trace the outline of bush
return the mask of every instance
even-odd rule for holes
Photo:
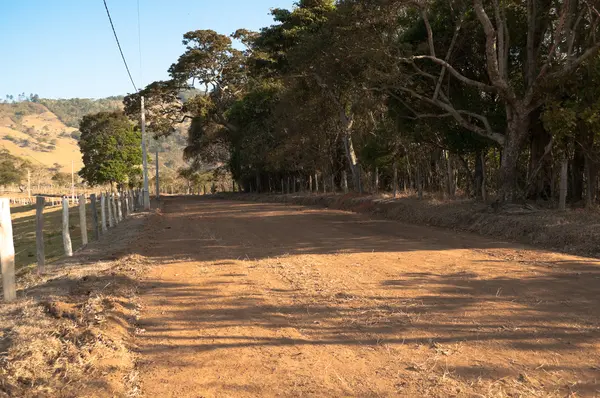
[[[81,132],[77,130],[75,130],[70,134],[71,138],[75,139],[75,140],[79,141],[81,136]]]

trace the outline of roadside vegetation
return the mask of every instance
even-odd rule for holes
[[[225,164],[245,191],[271,191],[289,176],[307,189],[312,180],[360,192],[384,188],[391,191],[396,184],[412,189],[507,202],[529,199],[557,207],[562,194],[572,205],[593,207],[597,203],[598,127],[599,43],[598,13],[588,11],[588,2],[551,3],[449,2],[406,3],[393,0],[360,1],[302,0],[292,10],[272,9],[275,23],[256,32],[241,29],[228,36],[209,30],[188,31],[184,36],[185,52],[169,67],[170,80],[151,83],[140,93],[146,97],[150,130],[166,136],[183,120],[191,121],[185,157],[199,164]],[[139,113],[139,94],[125,97],[125,110],[132,118]],[[192,86],[206,92],[183,101],[177,93]],[[242,51],[233,45],[234,40],[245,44]]]

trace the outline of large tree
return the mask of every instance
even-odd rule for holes
[[[380,45],[376,57],[388,77],[382,86],[389,94],[400,97],[416,118],[450,118],[465,130],[473,132],[494,142],[502,148],[501,181],[501,195],[504,200],[515,198],[518,158],[532,123],[532,116],[547,100],[549,91],[571,77],[585,61],[596,54],[600,48],[600,15],[594,6],[586,1],[543,2],[536,0],[528,0],[524,3],[476,0],[443,2],[439,1],[409,2],[394,0],[380,0],[364,1],[344,0],[345,5],[360,10],[360,21],[350,21],[365,33],[378,37]],[[502,110],[504,118],[498,125],[492,119],[498,108]]]
[[[91,185],[109,184],[122,186],[130,181],[136,175],[140,173],[140,164],[142,163],[141,134],[121,111],[115,112],[102,112],[84,116],[80,124],[81,137],[79,144],[83,156],[84,168],[78,173],[85,181]]]

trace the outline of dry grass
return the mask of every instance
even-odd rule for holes
[[[43,113],[28,114],[22,118],[21,123],[23,127],[33,128],[39,133],[43,133],[48,140],[56,140],[56,147],[52,150],[47,152],[36,150],[35,146],[27,147],[20,146],[10,140],[5,138],[5,136],[11,136],[18,139],[28,139],[35,143],[36,140],[27,134],[17,130],[15,123],[10,118],[6,117],[0,118],[0,146],[6,149],[12,154],[29,160],[36,164],[41,163],[49,167],[56,163],[61,164],[63,172],[70,172],[71,168],[71,163],[73,160],[76,172],[83,166],[81,154],[76,140],[70,137],[60,136],[62,132],[70,133],[76,129],[67,126],[58,119],[53,113],[48,111],[42,105],[38,105],[41,109]]]
[[[597,212],[581,209],[568,210],[564,212],[547,209],[538,209],[527,206],[509,206],[502,210],[496,212],[488,205],[470,200],[443,200],[432,198],[421,200],[409,195],[394,199],[387,195],[360,196],[352,194],[301,194],[279,195],[233,194],[221,194],[216,197],[264,202],[281,203],[323,207],[367,214],[414,224],[447,228],[453,230],[470,232],[499,239],[527,244],[567,253],[596,257],[600,257],[600,247],[597,243],[597,238],[600,234],[600,216]]]
[[[30,271],[37,265],[36,252],[36,223],[35,216],[36,212],[35,205],[17,206],[12,205],[11,210],[11,216],[13,224],[13,235],[16,255],[15,260],[16,268],[22,272]],[[64,255],[62,235],[62,206],[45,207],[44,214],[44,244],[47,264],[57,260]],[[74,252],[82,247],[82,243],[78,205],[70,207],[69,215],[70,225],[70,234]],[[89,203],[86,207],[87,215],[88,240],[93,238],[93,232],[91,228],[92,212]]]
[[[135,367],[135,356],[132,352],[131,341],[138,315],[137,292],[137,281],[148,265],[148,260],[138,255],[120,255],[130,243],[128,238],[134,238],[143,218],[134,217],[101,240],[90,245],[88,250],[79,252],[72,258],[58,261],[48,266],[46,274],[24,273],[18,280],[20,300],[0,307],[0,397],[95,397],[136,396],[140,394]],[[18,247],[27,248],[28,242],[22,238]],[[61,211],[49,211],[48,221],[52,224],[52,215]]]

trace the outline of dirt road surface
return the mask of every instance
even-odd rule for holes
[[[149,219],[140,252],[158,263],[146,276],[141,294],[142,312],[137,340],[142,391],[148,397],[184,397],[355,396],[360,397],[415,396],[594,396],[600,394],[600,270],[598,261],[539,251],[474,236],[375,219],[351,213],[292,206],[190,198],[166,198],[161,212]]]

